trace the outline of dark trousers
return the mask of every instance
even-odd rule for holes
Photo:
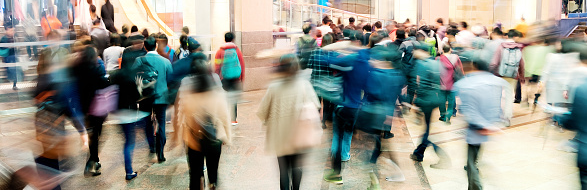
[[[208,178],[210,183],[215,184],[217,183],[217,174],[222,145],[219,143],[210,143],[208,141],[200,140],[201,151],[197,151],[192,149],[188,147],[187,154],[189,170],[190,178],[190,189],[200,189],[201,185],[201,181],[200,180],[203,175],[204,159],[206,160],[206,166],[208,174]]]
[[[425,132],[423,136],[421,144],[414,150],[413,155],[414,155],[419,159],[423,159],[426,148],[430,145],[432,145],[434,149],[437,154],[441,153],[442,155],[442,149],[435,144],[428,140],[430,133],[430,122],[432,111],[438,106],[420,106],[421,109],[424,115],[424,117],[426,128]]]
[[[321,100],[323,105],[322,104],[323,114],[322,123],[325,123],[325,121],[332,121],[333,119],[333,112],[336,107],[336,105],[329,101],[325,99],[320,97]]]
[[[334,112],[334,119],[333,124],[337,127],[333,127],[334,131],[333,132],[338,134],[341,137],[343,137],[345,130],[350,131],[354,130],[353,126],[358,109],[354,108],[342,107],[337,107]],[[332,160],[332,167],[334,171],[334,174],[340,174],[342,169],[342,148],[343,148],[342,144],[343,138],[339,138],[338,139],[339,142],[336,142],[340,145],[338,146],[337,150],[331,150],[334,157]]]
[[[100,162],[99,161],[99,155],[98,157],[99,149],[99,140],[102,130],[103,124],[105,120],[105,117],[100,117],[92,116],[88,115],[87,117],[86,115],[87,130],[89,138],[89,152],[90,156],[88,161]]]
[[[38,47],[36,46],[27,46],[26,48],[29,58],[33,58],[37,59],[38,57]],[[28,42],[34,42],[38,41],[37,37],[35,36],[30,35],[26,35],[25,37],[25,41]]]
[[[240,79],[236,78],[238,79],[223,79],[221,82],[225,91],[228,92],[240,91],[242,88]],[[233,112],[231,116],[232,121],[237,121],[237,107],[238,101],[236,97],[231,97],[233,100],[232,104],[234,105],[228,105],[232,107],[233,107]]]
[[[520,82],[518,81],[516,86],[515,93],[515,100],[516,102],[520,102],[522,99],[522,87]]]
[[[155,151],[158,155],[163,155],[164,145],[165,147],[166,141],[165,126],[166,108],[169,106],[166,104],[159,104],[141,103],[139,109],[143,111],[151,113],[151,115],[147,116],[145,120],[145,129],[148,142],[150,149]],[[154,134],[154,122],[157,122],[157,129],[156,134]]]
[[[124,148],[123,152],[124,156],[125,170],[126,174],[131,174],[134,172],[132,166],[132,158],[135,145],[136,132],[135,127],[136,129],[136,123],[129,123],[127,124],[121,124],[121,126],[123,130],[125,138]]]
[[[302,177],[302,164],[301,166],[302,159],[302,155],[296,154],[292,155],[288,155],[282,156],[277,158],[279,166],[280,174],[280,190],[286,190],[300,190],[300,184]]]
[[[470,190],[482,190],[482,185],[480,180],[479,171],[477,167],[477,162],[481,146],[480,144],[476,145],[468,144],[467,163],[468,188]]]

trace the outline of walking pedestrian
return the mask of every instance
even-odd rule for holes
[[[218,74],[222,82],[222,86],[224,90],[228,92],[229,104],[232,110],[231,116],[232,120],[232,125],[238,125],[237,117],[237,113],[238,95],[242,89],[245,73],[245,63],[241,52],[237,46],[233,43],[235,36],[232,32],[227,32],[224,36],[226,43],[216,52],[215,61],[215,73]]]

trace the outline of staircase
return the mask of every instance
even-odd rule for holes
[[[579,22],[575,28],[566,36],[569,37],[582,37],[584,34],[585,30],[587,30],[587,22]]]

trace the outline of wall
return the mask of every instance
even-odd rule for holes
[[[428,24],[434,25],[435,24],[437,19],[439,18],[443,18],[444,22],[444,24],[448,24],[449,16],[449,0],[422,0],[422,19],[424,19],[427,23]]]

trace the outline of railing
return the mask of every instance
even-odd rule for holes
[[[310,21],[315,24],[321,23],[323,16],[329,16],[335,25],[337,20],[339,18],[345,22],[347,18],[354,17],[358,21],[364,20],[371,23],[381,19],[370,14],[360,14],[339,9],[315,4],[301,3],[295,2],[291,0],[279,0],[274,3],[274,13],[278,13],[274,17],[274,24],[284,28],[285,31],[299,31],[304,23]]]

